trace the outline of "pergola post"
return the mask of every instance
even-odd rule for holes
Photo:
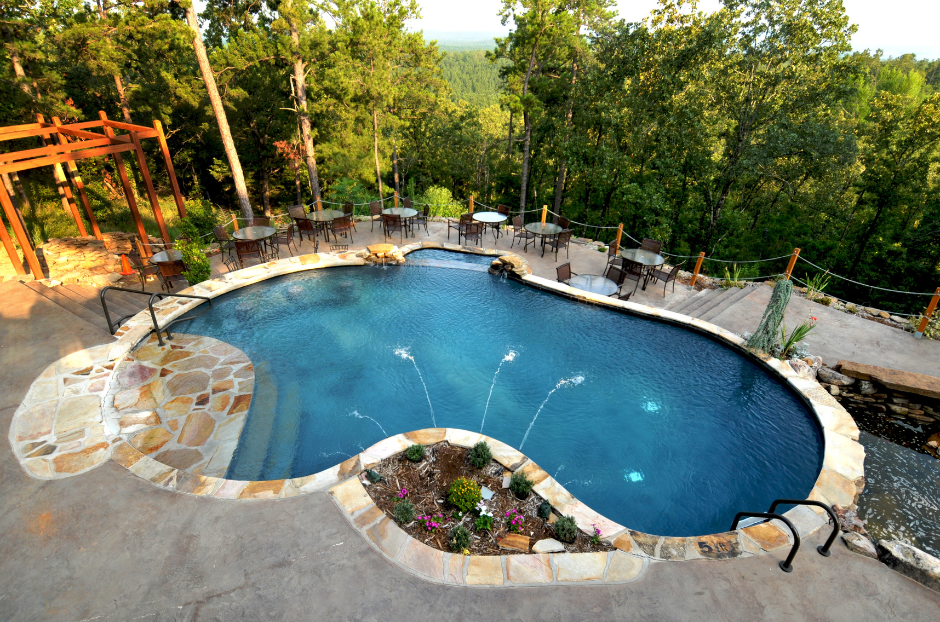
[[[123,159],[120,153],[114,153],[115,166],[118,171],[119,175],[129,207],[133,215],[140,239],[144,249],[148,256],[153,254],[150,246],[149,239],[143,224],[136,201],[134,194],[130,185]],[[103,129],[105,133],[109,138],[114,139],[114,131],[105,123]],[[107,114],[100,110],[99,115],[102,121],[107,121]]]
[[[186,211],[183,198],[178,183],[162,124],[159,120],[154,120],[153,125],[157,132],[157,136],[160,147],[167,170],[180,218],[186,218]]]
[[[0,240],[3,244],[13,266],[17,274],[26,274],[26,270],[25,270],[13,244],[12,240],[9,235],[2,217],[0,217]]]
[[[64,204],[68,206],[68,209],[75,221],[81,237],[87,237],[87,232],[79,213],[69,186],[66,176],[60,163],[54,163],[54,177]],[[45,138],[49,138],[56,145],[58,136],[46,133],[42,135],[43,143],[45,146]],[[39,123],[44,123],[43,115],[37,113],[37,119]]]
[[[68,169],[79,193],[83,206],[91,224],[95,239],[101,240],[102,236],[98,225],[86,193],[84,185],[76,165],[74,161],[69,161],[67,164]],[[62,125],[59,117],[52,117],[52,121],[57,127]],[[61,139],[68,144],[69,140],[67,136],[61,134]]]
[[[137,165],[140,166],[140,174],[144,179],[144,184],[147,188],[147,196],[150,200],[150,205],[153,209],[153,214],[157,221],[157,226],[160,227],[160,233],[163,237],[163,241],[168,244],[171,242],[170,237],[170,233],[166,228],[166,224],[163,220],[163,210],[160,209],[160,200],[157,196],[157,192],[153,185],[153,180],[150,176],[150,168],[147,167],[147,160],[144,156],[144,149],[140,142],[140,138],[135,131],[131,131],[131,140],[134,144],[134,150],[137,154]]]
[[[44,277],[42,270],[28,237],[27,233],[20,223],[10,198],[4,189],[0,194],[0,200],[7,218],[11,224],[18,242],[35,279],[40,279]],[[16,265],[19,260],[14,250],[10,260]]]

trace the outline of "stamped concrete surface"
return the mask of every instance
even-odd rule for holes
[[[940,596],[870,560],[837,548],[828,560],[815,554],[813,537],[805,542],[793,574],[785,575],[773,562],[786,548],[767,556],[719,562],[653,563],[638,582],[616,586],[513,588],[492,591],[431,584],[395,567],[361,537],[324,492],[287,499],[249,502],[193,497],[161,489],[111,462],[73,479],[43,481],[26,476],[7,444],[0,455],[0,620],[262,620],[380,620],[422,617],[461,619],[579,620],[583,619],[756,620],[798,619],[849,620],[929,619],[940,605]],[[8,430],[13,411],[34,378],[58,357],[111,339],[99,331],[86,331],[69,318],[67,327],[55,325],[65,320],[40,304],[0,299],[0,355],[2,359],[0,426]]]

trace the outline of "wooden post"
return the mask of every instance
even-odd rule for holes
[[[322,207],[321,198],[318,194],[316,200],[317,211],[322,211]]]
[[[4,189],[0,194],[0,203],[1,203],[7,218],[10,222],[19,245],[34,277],[38,280],[44,278],[44,276],[36,255],[31,244],[27,233],[20,223],[10,198]],[[11,260],[15,267],[19,260],[14,250]],[[4,226],[1,221],[0,226]]]
[[[87,237],[87,232],[79,213],[69,186],[66,176],[60,163],[53,164],[54,177],[64,206],[67,206],[69,212],[73,218],[79,231],[81,237]],[[44,140],[47,136],[55,145],[58,141],[58,134],[47,133],[42,135]],[[37,113],[37,119],[39,123],[45,123],[43,116]]]
[[[929,304],[919,325],[918,329],[915,333],[915,338],[921,338],[926,330],[928,325],[930,316],[934,313],[940,300],[940,287],[938,287]]]
[[[789,280],[798,257],[800,252],[800,248],[795,248],[792,254],[785,272],[784,280]]]
[[[623,225],[624,224],[620,223],[618,229],[616,237],[615,246],[615,252],[618,252],[621,242],[623,230]]]
[[[87,196],[83,182],[74,161],[69,161],[67,164],[72,180],[75,184],[87,216],[92,227],[93,233],[96,239],[101,240],[102,236],[97,222]],[[52,121],[56,126],[60,126],[62,121],[57,117],[52,117]],[[70,140],[67,136],[60,134],[60,138],[67,144]]]
[[[136,198],[130,185],[123,159],[120,153],[113,153],[116,168],[118,172],[126,198],[137,228],[141,243],[146,253],[150,256],[154,253],[150,247],[149,238],[143,225],[136,201]],[[110,138],[114,138],[114,134],[113,129],[104,124],[103,128],[106,135]],[[102,121],[107,121],[107,114],[100,110],[99,115]]]
[[[134,130],[129,133],[133,144],[134,142],[136,156],[140,170],[155,217],[162,236],[165,241],[168,245],[171,241],[162,213],[149,170],[142,147],[138,133]]]
[[[474,200],[472,194],[469,199],[469,213],[473,214],[474,210]]]
[[[0,240],[3,244],[13,266],[17,274],[27,274],[18,255],[4,223],[2,217],[0,217]]]
[[[393,191],[394,197],[394,207],[397,208],[399,207],[399,198],[397,190]]]
[[[178,183],[162,124],[159,120],[154,120],[153,125],[156,131],[159,144],[167,170],[174,196],[180,218],[186,218],[186,211],[183,198]]]
[[[547,211],[547,205],[543,205],[543,207],[541,219],[541,224],[545,224],[546,223]]]
[[[237,215],[233,213],[232,219],[234,231],[238,231],[239,229],[238,221],[237,219]]]
[[[690,281],[690,287],[694,287],[698,276],[700,272],[701,266],[705,256],[705,252],[700,252],[695,265],[692,277]]]

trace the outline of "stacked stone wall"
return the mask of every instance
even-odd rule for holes
[[[120,232],[107,232],[102,234],[103,240],[98,240],[91,236],[82,237],[51,239],[36,250],[48,278],[71,284],[89,284],[99,286],[112,284],[120,280],[121,262],[120,255],[130,253],[135,247],[136,234]]]

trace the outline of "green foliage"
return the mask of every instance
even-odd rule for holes
[[[515,471],[510,478],[510,489],[515,495],[521,499],[526,498],[530,493],[534,485],[534,484],[523,471]]]
[[[182,255],[182,259],[187,269],[183,274],[191,286],[207,280],[211,277],[211,265],[210,260],[206,255],[207,245],[197,238],[189,241],[181,240],[176,242],[176,249],[180,251]]]
[[[791,280],[779,280],[775,285],[769,302],[765,310],[760,323],[754,334],[747,340],[747,346],[770,354],[778,343],[777,338],[780,327],[793,290],[793,284]]]
[[[816,318],[811,318],[794,328],[788,336],[785,325],[781,325],[780,332],[779,358],[784,359],[790,358],[798,344],[804,340],[816,325]]]
[[[827,306],[830,304],[828,297],[822,296],[821,294],[829,284],[830,278],[828,271],[824,273],[816,273],[806,276],[806,281],[807,285],[806,296],[808,300],[821,302]]]
[[[488,514],[482,514],[476,518],[475,523],[475,529],[478,531],[491,531],[493,526],[493,516]]]
[[[487,60],[485,50],[474,50],[473,51],[449,52],[441,59],[442,76],[447,82],[453,92],[453,97],[456,101],[463,100],[474,106],[482,108],[498,103],[501,83],[499,76],[499,66]]]
[[[465,206],[461,203],[455,203],[450,190],[439,186],[432,186],[416,197],[418,202],[430,205],[431,215],[443,217],[458,217],[466,211]]]
[[[730,273],[727,267],[724,268],[725,277],[722,286],[725,288],[735,287],[740,288],[744,288],[746,284],[745,281],[741,280],[741,271],[736,263],[732,265],[732,270]]]
[[[481,499],[481,493],[479,484],[464,477],[460,477],[453,481],[449,487],[448,492],[448,502],[453,506],[462,512],[465,513],[474,508]]]
[[[551,515],[552,511],[552,507],[551,503],[547,500],[543,500],[538,509],[538,515],[539,517],[547,520]]]
[[[397,522],[403,525],[409,524],[414,520],[415,514],[415,506],[407,499],[396,503],[393,510],[394,516]]]
[[[341,204],[348,201],[357,204],[367,203],[375,200],[379,197],[365,188],[361,181],[344,177],[329,185],[325,194],[325,199],[332,202]],[[364,213],[367,211],[360,205],[354,209],[359,212]],[[342,205],[337,206],[324,206],[338,208]]]
[[[553,524],[553,528],[556,535],[560,541],[568,543],[574,542],[578,534],[578,526],[573,516],[562,516]]]
[[[424,458],[425,454],[425,449],[424,445],[420,444],[413,444],[406,449],[405,454],[406,458],[412,462],[416,463],[420,461]]]
[[[380,482],[384,478],[380,474],[372,469],[368,469],[366,472],[366,476],[369,481],[374,484]]]
[[[458,525],[450,530],[448,538],[448,544],[451,551],[457,553],[461,553],[469,547],[471,534],[467,528],[462,525]]]
[[[471,449],[468,453],[469,462],[475,469],[481,469],[488,465],[492,459],[492,452],[486,441],[478,441]]]
[[[180,236],[190,238],[194,240],[209,235],[221,219],[219,211],[210,204],[207,200],[199,198],[187,198],[184,202],[186,210],[186,217],[180,220],[177,226]]]

